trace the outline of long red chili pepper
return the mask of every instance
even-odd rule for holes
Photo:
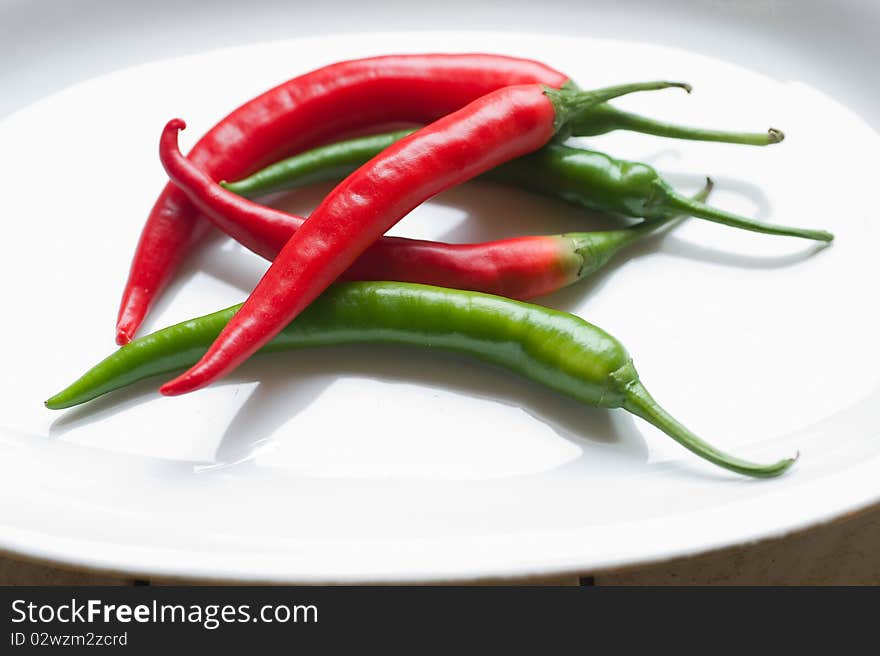
[[[192,149],[188,157],[214,179],[237,179],[297,150],[307,148],[351,130],[393,122],[427,123],[462,107],[485,94],[508,85],[539,83],[558,89],[568,81],[567,76],[538,62],[510,57],[482,54],[391,55],[341,62],[292,79],[247,102],[216,124]],[[154,205],[141,234],[119,310],[116,339],[119,344],[127,343],[135,334],[153,300],[158,296],[192,243],[208,225],[180,190],[168,183]]]
[[[456,244],[383,236],[359,256],[341,277],[348,280],[388,280],[419,283],[490,293],[518,299],[527,299],[549,293],[572,283],[591,272],[616,250],[646,231],[639,228],[614,232],[522,237],[475,244]],[[257,254],[272,261],[306,219],[250,201],[221,187],[183,155],[179,150],[177,133],[186,126],[182,120],[176,119],[167,123],[160,140],[160,158],[170,178],[214,225]]]
[[[349,176],[331,192],[283,248],[246,302],[195,366],[160,389],[166,395],[182,394],[197,389],[228,373],[281,331],[287,324],[351,265],[373,242],[409,212],[430,197],[512,159],[541,148],[574,118],[596,104],[634,91],[687,86],[681,83],[655,82],[618,86],[591,92],[552,89],[538,84],[511,86],[492,92],[392,145]]]

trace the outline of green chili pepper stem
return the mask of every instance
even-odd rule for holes
[[[571,135],[571,123],[581,115],[598,105],[614,98],[636,92],[660,90],[670,88],[680,88],[690,93],[692,88],[688,83],[673,81],[648,81],[612,86],[593,90],[585,91],[564,87],[560,89],[545,87],[544,92],[553,105],[556,115],[554,121],[554,126],[557,131],[557,139],[564,139]]]
[[[663,137],[699,141],[719,142],[743,145],[764,146],[776,144],[784,140],[785,136],[781,130],[770,128],[765,132],[737,132],[684,126],[657,120],[640,115],[623,111],[605,103],[594,107],[572,121],[572,134],[576,136],[595,136],[620,129]]]
[[[761,233],[776,235],[796,237],[818,241],[829,242],[834,239],[834,235],[827,231],[784,226],[747,218],[716,208],[688,198],[679,194],[665,183],[659,180],[654,183],[659,192],[657,198],[652,200],[661,206],[687,213],[694,216],[721,224]]]
[[[636,380],[628,384],[623,408],[649,422],[686,448],[708,461],[734,472],[754,477],[765,478],[776,477],[788,470],[798,460],[799,454],[768,465],[755,464],[725,453],[715,448],[698,437],[671,416],[654,400],[642,384]]]

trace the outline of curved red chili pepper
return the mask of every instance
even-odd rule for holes
[[[456,244],[383,236],[358,257],[341,277],[348,280],[394,280],[485,292],[520,299],[527,299],[549,293],[576,281],[584,266],[584,257],[578,253],[579,241],[575,238],[555,235],[522,237],[475,244]],[[178,146],[177,131],[185,128],[184,120],[174,119],[167,124],[160,139],[160,158],[170,178],[214,225],[254,252],[272,261],[306,219],[250,201],[223,188],[182,155]]]
[[[483,292],[521,299],[544,295],[575,282],[583,265],[583,257],[577,253],[577,240],[556,235],[543,235],[500,240],[477,244],[454,244],[401,237],[382,237],[360,255],[341,277],[347,280],[392,280]],[[221,187],[182,154],[177,142],[177,132],[186,128],[184,121],[174,118],[166,125],[159,143],[159,156],[170,178],[215,226],[258,255],[272,261],[307,219],[250,201]]]
[[[214,179],[237,179],[274,160],[346,132],[390,122],[426,123],[460,108],[484,94],[508,85],[539,83],[558,89],[569,79],[560,72],[534,61],[488,54],[435,54],[383,56],[337,63],[290,80],[247,102],[216,124],[192,149],[188,157]],[[134,336],[153,300],[158,296],[192,243],[207,226],[182,192],[169,183],[154,205],[141,234],[119,310],[117,322],[117,342],[124,345]]]
[[[330,193],[284,247],[245,303],[194,367],[159,389],[164,395],[177,395],[198,389],[230,372],[279,332],[351,265],[354,260],[401,218],[430,197],[506,162],[542,147],[577,114],[595,104],[632,91],[688,85],[661,82],[621,86],[593,92],[565,93],[534,84],[508,87],[492,92],[390,146],[349,176]]]

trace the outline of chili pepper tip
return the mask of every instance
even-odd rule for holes
[[[210,372],[206,375],[203,368],[199,367],[197,363],[188,371],[174,379],[163,384],[159,389],[159,393],[164,396],[177,396],[189,393],[205,387],[211,380],[210,376]]]
[[[176,130],[180,131],[186,129],[186,123],[183,119],[179,118],[175,118],[168,121],[165,128],[166,131]]]
[[[120,312],[117,318],[116,333],[116,343],[122,347],[132,341],[145,315],[147,306],[145,300],[149,294],[149,290],[139,285],[130,285],[126,288]]]
[[[166,383],[159,387],[159,393],[163,396],[176,396],[185,393],[190,390],[178,391],[173,385],[176,381],[176,379]]]

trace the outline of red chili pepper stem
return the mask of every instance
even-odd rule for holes
[[[688,93],[693,89],[689,83],[671,81],[651,81],[612,86],[595,90],[585,91],[565,87],[558,89],[545,86],[543,91],[553,106],[555,112],[554,127],[557,139],[561,140],[570,136],[570,124],[594,106],[620,96],[636,92],[658,90],[669,88],[682,88]]]
[[[670,215],[661,219],[643,220],[636,225],[621,229],[595,232],[561,234],[561,237],[569,239],[574,243],[571,249],[580,256],[581,263],[579,268],[569,284],[589,276],[603,267],[621,250],[648,234],[668,228],[687,217],[678,215]],[[706,201],[714,186],[714,182],[707,176],[705,186],[691,198],[698,202]]]
[[[598,136],[618,130],[625,130],[662,137],[733,144],[756,146],[766,146],[781,143],[786,135],[780,130],[772,127],[764,132],[737,132],[680,125],[623,111],[609,104],[604,104],[595,107],[580,120],[573,122],[572,133],[577,136]]]

